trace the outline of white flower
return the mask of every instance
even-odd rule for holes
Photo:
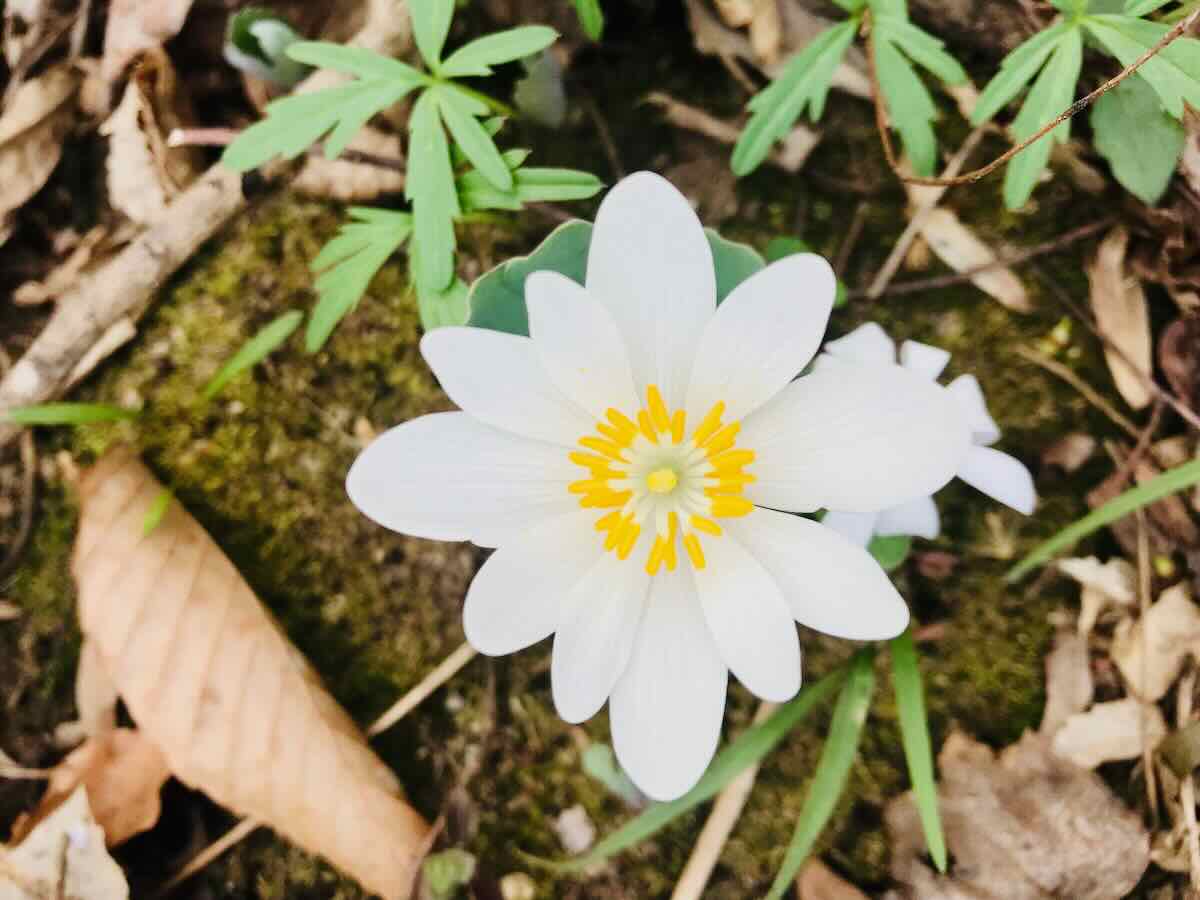
[[[640,788],[656,799],[676,798],[697,782],[717,746],[729,671],[763,699],[786,701],[801,685],[800,649],[793,619],[832,635],[861,640],[889,639],[907,626],[908,611],[884,573],[864,550],[810,519],[787,514],[831,507],[871,511],[935,491],[954,475],[969,447],[969,431],[951,395],[926,378],[888,366],[813,374],[793,381],[821,344],[836,282],[826,261],[812,254],[781,259],[740,284],[717,309],[713,254],[694,212],[680,193],[659,176],[639,172],[613,187],[598,212],[588,257],[585,288],[551,271],[533,273],[525,283],[531,338],[466,327],[437,328],[422,339],[421,351],[460,412],[427,415],[387,431],[356,461],[346,484],[352,500],[379,524],[412,535],[496,547],[468,590],[464,613],[466,636],[483,654],[508,654],[554,635],[551,677],[555,707],[570,723],[586,720],[608,703],[617,758]]]
[[[972,445],[956,474],[962,480],[996,500],[1024,514],[1031,514],[1036,504],[1036,492],[1031,474],[1020,461],[989,446],[1000,438],[1000,430],[988,411],[983,393],[975,376],[967,374],[956,378],[944,388],[954,398],[972,434]],[[911,535],[931,539],[937,537],[940,527],[938,511],[932,496],[920,496],[905,503],[884,507],[879,511],[849,511],[833,506],[822,519],[822,523],[864,546],[875,536]],[[819,370],[829,368],[831,363],[876,366],[897,364],[896,344],[878,324],[869,322],[841,338],[827,343],[815,366]],[[951,354],[940,348],[909,340],[899,346],[899,366],[935,382],[949,361]]]

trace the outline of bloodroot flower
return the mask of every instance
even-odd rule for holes
[[[972,436],[972,444],[956,473],[959,478],[994,499],[1026,515],[1032,512],[1036,504],[1036,493],[1031,473],[1019,460],[990,446],[1000,438],[1000,430],[988,411],[982,391],[974,375],[964,374],[951,381],[945,389],[955,400]],[[936,538],[940,530],[939,514],[932,496],[922,496],[905,503],[873,511],[847,511],[840,507],[833,506],[822,520],[824,524],[864,547],[874,536],[917,536],[929,539]],[[897,362],[897,346],[880,325],[870,321],[843,337],[827,343],[817,361],[816,368],[823,369],[845,365],[894,366]],[[898,351],[899,366],[935,382],[951,358],[944,349],[909,340],[901,344]]]
[[[861,640],[889,639],[907,627],[907,608],[879,566],[863,549],[817,522],[791,514],[829,508],[870,512],[926,496],[953,477],[969,448],[970,432],[952,395],[927,377],[890,365],[846,367],[796,378],[819,349],[836,289],[828,263],[811,253],[781,259],[740,283],[718,307],[711,246],[686,198],[656,174],[638,173],[614,186],[599,210],[589,249],[585,287],[551,271],[534,272],[525,282],[530,338],[470,327],[444,327],[426,334],[420,348],[446,392],[462,411],[424,416],[391,429],[365,450],[348,474],[348,495],[373,520],[400,533],[496,548],[467,591],[464,615],[466,638],[485,655],[509,654],[554,635],[551,680],[556,709],[569,722],[585,721],[608,703],[617,758],[640,788],[656,800],[678,797],[696,783],[716,749],[730,672],[764,700],[785,701],[801,686],[800,646],[793,620],[832,635]]]

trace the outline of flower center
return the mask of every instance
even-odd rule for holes
[[[723,532],[716,519],[748,515],[755,506],[743,496],[744,487],[756,479],[745,470],[756,457],[753,451],[735,446],[740,422],[723,422],[724,402],[716,403],[689,434],[684,409],[669,411],[657,386],[648,386],[646,406],[631,417],[610,407],[603,422],[597,424],[596,433],[580,438],[579,445],[591,452],[575,451],[568,457],[587,472],[586,477],[569,485],[584,509],[609,510],[597,519],[596,529],[606,535],[603,548],[629,559],[644,532],[654,534],[645,561],[647,573],[655,575],[664,566],[674,571],[680,557],[679,544],[695,569],[705,568],[705,558],[699,535],[718,538]]]

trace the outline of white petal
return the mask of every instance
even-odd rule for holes
[[[941,374],[951,358],[951,353],[941,348],[907,339],[901,345],[899,353],[900,364],[908,369],[922,374],[932,380],[936,380]]]
[[[552,692],[559,715],[567,722],[579,723],[593,716],[604,704],[628,662],[645,608],[650,579],[643,566],[630,560],[619,560],[615,554],[606,553],[566,596],[562,617],[555,636],[552,660]]]
[[[1031,514],[1036,506],[1037,496],[1032,476],[1028,469],[1016,458],[989,447],[977,446],[972,447],[958,472],[958,476],[967,483],[996,500],[1026,515]]]
[[[748,470],[759,479],[747,487],[746,494],[754,503],[772,508],[805,511],[823,508],[864,512],[881,510],[936,491],[952,478],[966,454],[970,437],[966,422],[950,394],[939,385],[896,365],[876,366],[863,364],[823,368],[793,382],[776,398],[744,420],[737,444],[757,454]]]
[[[875,365],[892,364],[896,363],[896,350],[895,343],[881,326],[873,322],[867,322],[841,338],[827,342],[823,348],[823,352],[842,361]]]
[[[717,747],[725,705],[727,671],[705,622],[689,571],[682,568],[674,572],[661,573],[653,578],[647,607],[630,660],[610,699],[610,718],[614,747],[620,763],[640,789],[653,799],[664,801],[677,798],[691,788],[702,775]]]
[[[790,699],[801,686],[800,648],[790,609],[778,585],[761,563],[734,538],[722,537],[705,543],[706,566],[694,573],[697,590],[709,629],[726,664],[735,676],[753,693],[765,700],[780,702]]]
[[[442,327],[427,333],[421,341],[421,351],[449,398],[463,410],[482,422],[516,434],[570,447],[595,427],[591,417],[568,400],[554,384],[539,361],[531,339],[481,328],[461,327]]]
[[[866,547],[875,533],[878,514],[871,512],[860,513],[836,510],[829,510],[820,521],[824,526],[833,530],[860,546]]]
[[[1001,434],[999,427],[989,413],[982,390],[975,376],[966,373],[953,380],[947,388],[966,417],[973,436],[974,443],[978,444],[989,445],[998,440]]]
[[[730,520],[726,527],[768,570],[780,586],[797,620],[806,626],[837,637],[855,640],[885,640],[896,636],[907,627],[909,616],[905,604],[882,569],[869,553],[819,523],[797,516],[760,509],[743,518]]]
[[[727,419],[739,420],[774,396],[810,362],[823,337],[836,291],[836,277],[826,260],[814,254],[797,254],[776,261],[737,286],[712,316],[702,334],[688,391],[687,410],[689,421],[698,422],[718,400],[725,402]]]
[[[515,534],[487,559],[469,587],[464,608],[464,628],[468,641],[480,652],[490,655],[502,655],[522,649],[547,637],[555,631],[562,617],[565,598],[603,552],[589,517],[576,510],[545,521]]]
[[[498,538],[551,516],[579,508],[576,499],[568,493],[568,483],[579,478],[579,468],[570,462],[562,448],[523,438],[478,423],[463,412],[429,414],[386,431],[359,455],[347,476],[346,488],[350,498],[366,516],[389,529],[414,536],[450,541],[473,540],[485,546],[494,546]]]
[[[657,384],[671,408],[684,405],[687,384],[700,335],[716,306],[716,288],[712,252],[699,221],[685,197],[666,180],[650,172],[640,172],[623,179],[607,194],[598,211],[588,256],[586,286],[607,306],[625,340],[639,397],[644,396],[647,384]]]
[[[624,342],[609,312],[593,294],[562,274],[548,270],[531,273],[524,284],[532,341],[542,364],[562,393],[600,421],[611,406],[628,413],[641,407],[634,385]]]
[[[940,519],[937,507],[932,496],[919,498],[883,511],[879,514],[876,526],[876,533],[883,536],[907,535],[931,539],[936,538],[940,530]]]

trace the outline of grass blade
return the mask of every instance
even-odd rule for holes
[[[278,317],[262,329],[241,347],[221,368],[204,389],[203,395],[206,400],[210,400],[236,376],[251,368],[279,347],[298,327],[304,315],[298,310],[293,310]]]
[[[69,403],[50,403],[48,404],[15,407],[5,411],[0,411],[0,421],[6,421],[25,426],[48,425],[68,425],[73,426],[132,419],[140,414],[139,410],[103,404]]]
[[[903,745],[908,769],[915,799],[930,855],[940,872],[946,872],[947,854],[937,797],[931,741],[916,650],[910,629],[891,641],[891,655],[893,678]]]
[[[1045,563],[1083,538],[1153,502],[1200,483],[1200,459],[1183,464],[1159,475],[1119,495],[1059,532],[1037,547],[1006,574],[1006,581],[1013,582],[1021,579],[1035,568]]]
[[[164,487],[154,497],[143,518],[143,536],[148,536],[155,531],[162,522],[168,512],[173,496],[171,489]]]
[[[874,688],[873,652],[869,649],[860,652],[854,657],[834,711],[830,731],[810,789],[782,866],[765,900],[780,900],[791,885],[835,809],[844,789],[848,774],[854,761]]]
[[[612,834],[601,840],[587,854],[562,862],[540,861],[560,872],[579,871],[604,860],[648,838],[689,810],[713,797],[744,769],[767,755],[792,728],[815,708],[829,698],[846,676],[844,668],[830,673],[815,684],[803,688],[797,696],[782,706],[765,722],[746,731],[717,755],[706,773],[692,790],[677,800],[653,805]]]

